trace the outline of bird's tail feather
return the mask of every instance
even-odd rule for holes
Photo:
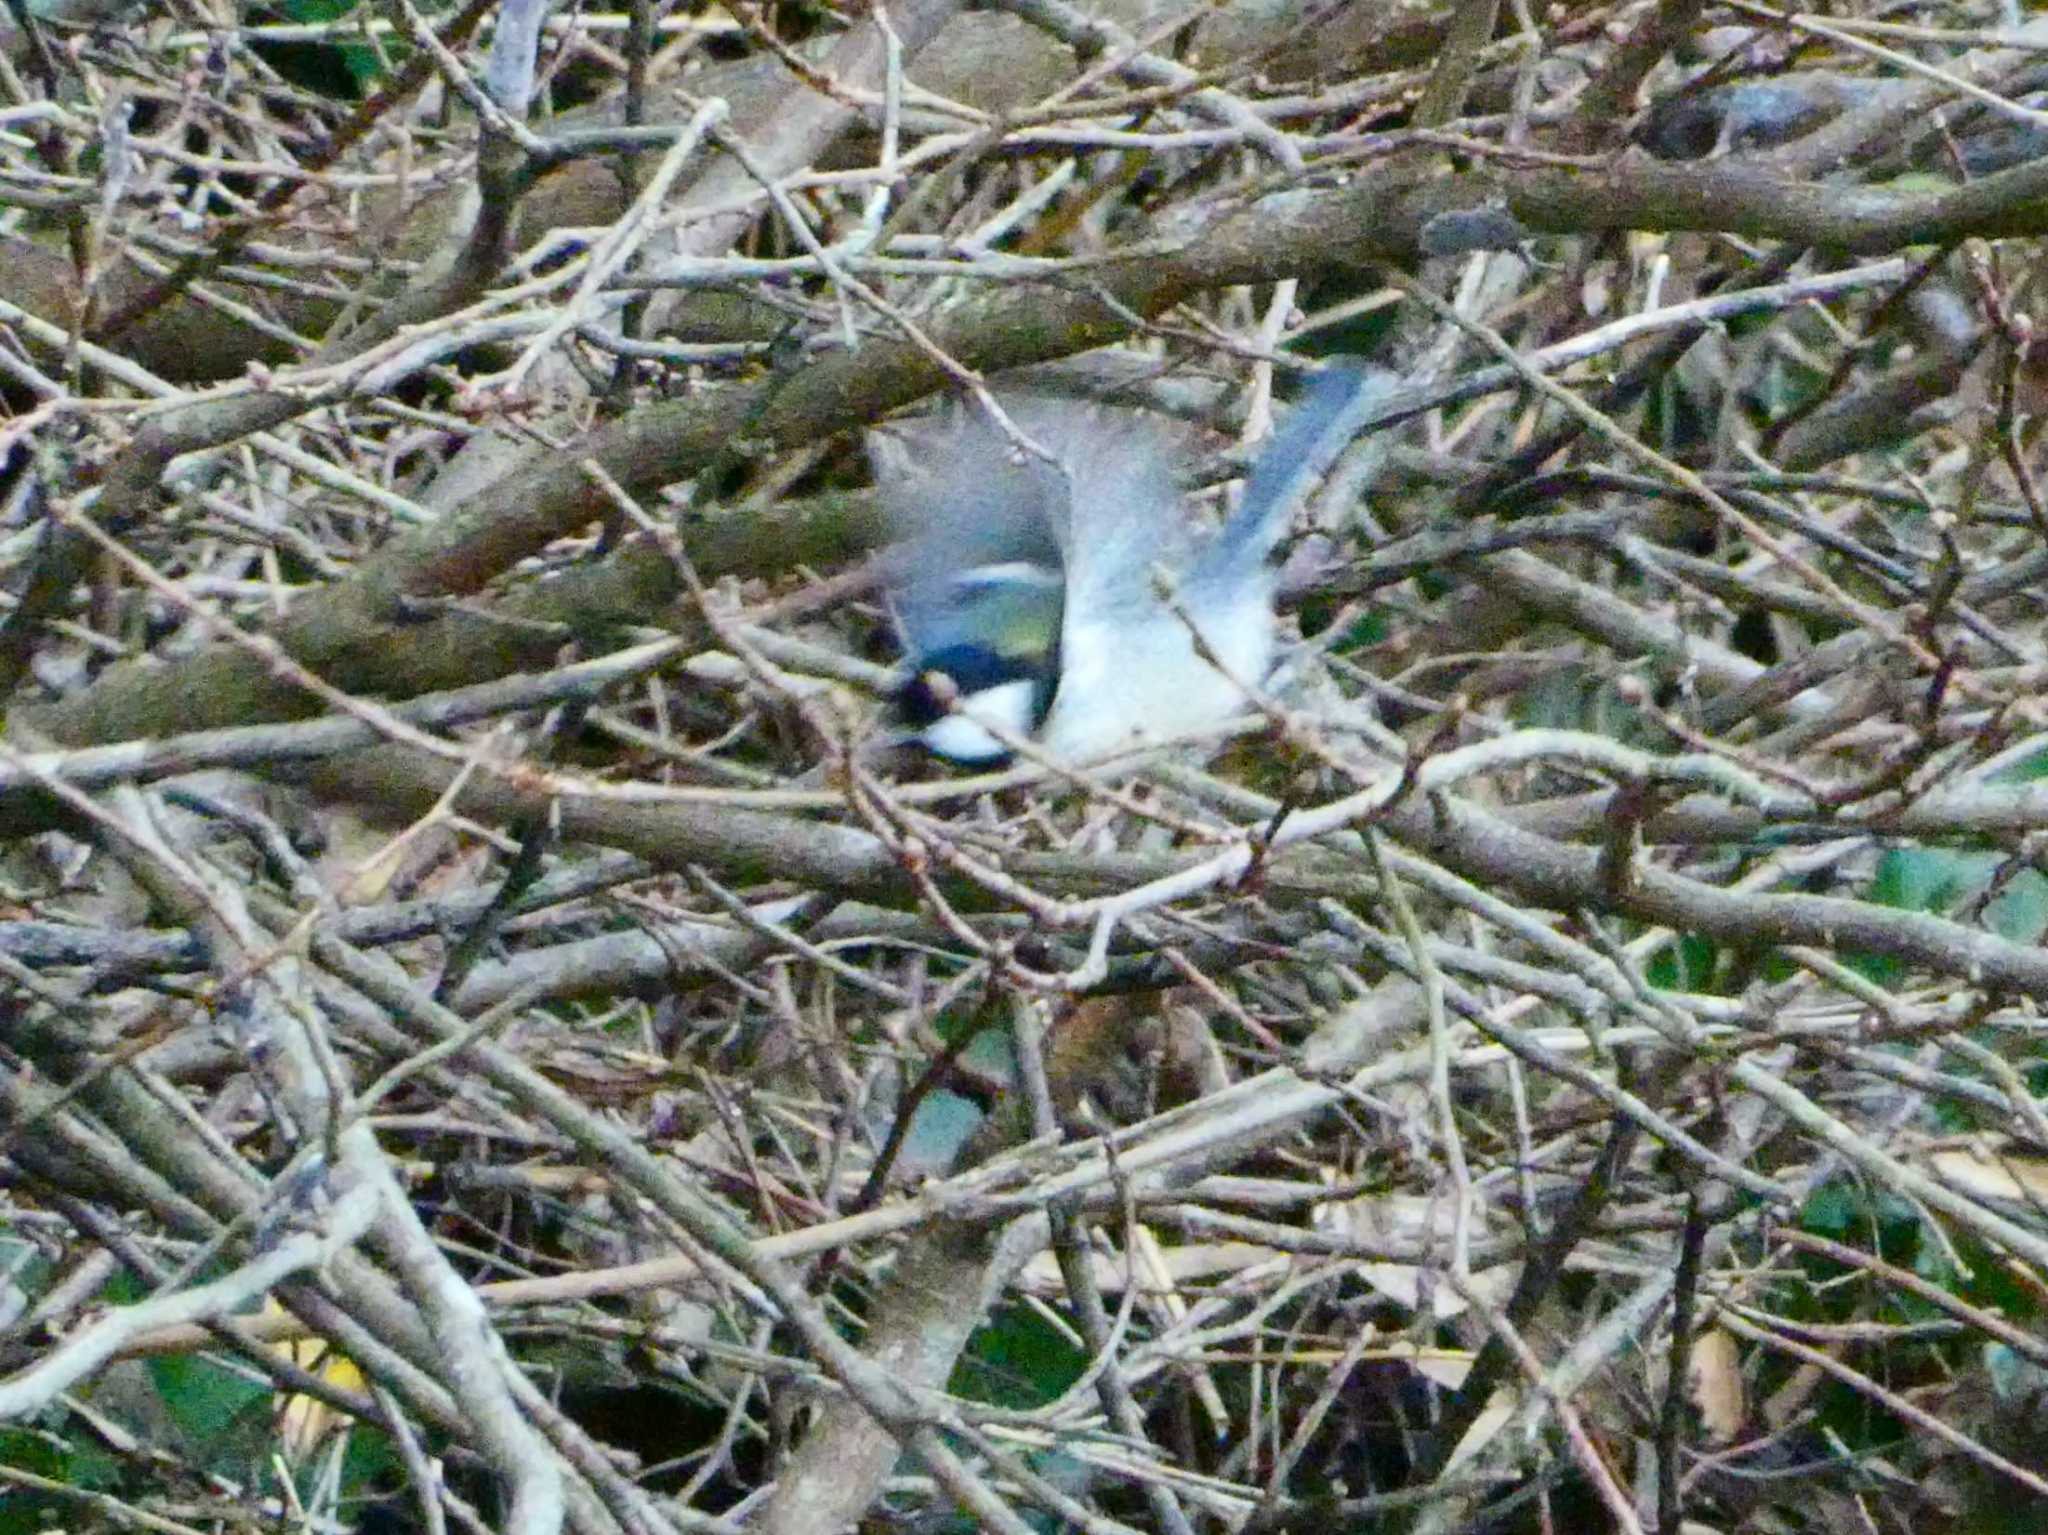
[[[1303,499],[1400,386],[1398,376],[1384,370],[1333,366],[1318,375],[1308,392],[1279,425],[1248,474],[1239,505],[1202,557],[1196,576],[1230,577],[1268,561]]]

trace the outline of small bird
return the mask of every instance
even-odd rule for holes
[[[1251,468],[1238,507],[1214,534],[1203,538],[1191,524],[1175,471],[1184,446],[1165,421],[1142,412],[1043,396],[1007,395],[999,403],[1018,433],[1049,458],[1028,451],[987,413],[969,408],[871,434],[870,453],[885,510],[898,532],[889,601],[912,674],[894,703],[909,738],[939,757],[966,764],[998,762],[1011,753],[1001,735],[1030,738],[1055,758],[1078,760],[1201,731],[1238,714],[1272,671],[1277,645],[1275,552],[1301,500],[1393,391],[1391,374],[1334,367],[1321,373]]]

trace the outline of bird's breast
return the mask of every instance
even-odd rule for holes
[[[1042,737],[1053,754],[1076,759],[1201,732],[1245,712],[1250,702],[1245,688],[1261,686],[1271,668],[1274,648],[1271,609],[1255,600],[1195,620],[1203,641],[1199,647],[1187,619],[1170,612],[1136,622],[1067,622],[1059,685]]]

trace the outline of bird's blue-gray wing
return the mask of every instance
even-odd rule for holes
[[[1190,527],[1177,475],[1186,457],[1184,429],[1148,412],[1065,399],[1017,397],[1002,401],[1015,426],[1058,461],[1062,489],[1059,534],[1065,551],[1068,614],[1105,615],[1159,607],[1154,572],[1163,569],[1174,578],[1184,569],[1191,549]]]
[[[988,635],[1007,648],[1056,641],[1063,588],[1064,484],[1049,466],[1021,456],[993,425],[971,410],[958,408],[871,432],[868,445],[880,502],[895,539],[889,558],[890,601],[912,662]]]

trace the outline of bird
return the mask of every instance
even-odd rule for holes
[[[896,536],[887,599],[909,675],[892,700],[904,739],[961,766],[1001,763],[1022,737],[1054,759],[1081,761],[1201,732],[1241,713],[1273,669],[1278,647],[1275,554],[1297,507],[1343,449],[1370,423],[1394,384],[1382,369],[1326,367],[1277,429],[1249,472],[1237,508],[1207,537],[1190,520],[1177,473],[1185,444],[1164,419],[1143,411],[1019,392],[996,397],[1008,425],[972,405],[870,433],[869,452],[884,513]]]

